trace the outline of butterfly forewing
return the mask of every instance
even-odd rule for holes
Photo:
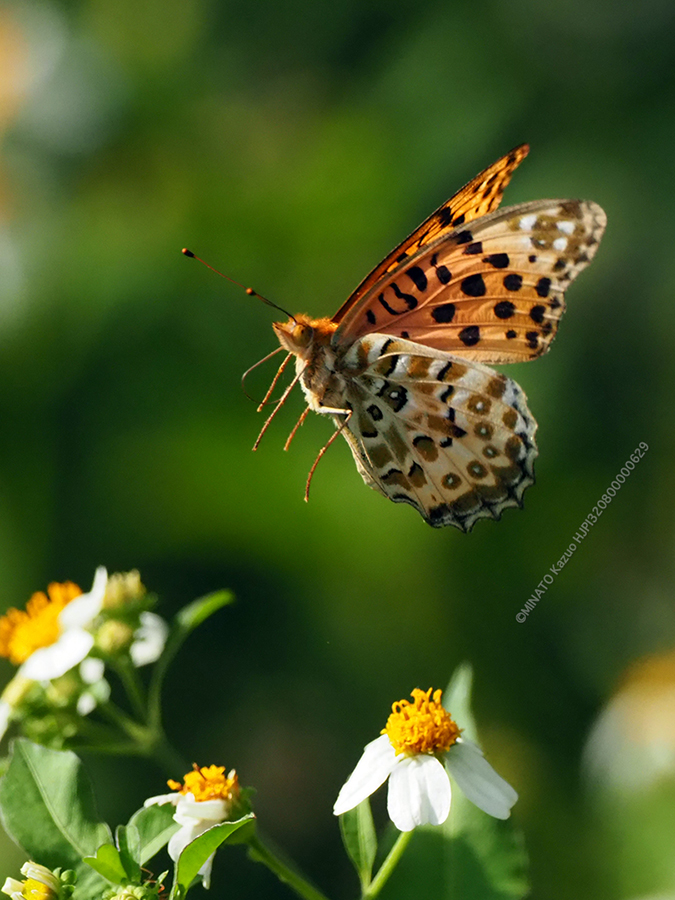
[[[605,225],[605,214],[598,205],[585,201],[543,200],[503,209],[436,241],[380,281],[347,315],[334,335],[334,344],[350,343],[353,338],[369,332],[387,333],[490,364],[530,360],[547,351],[565,307],[562,292],[594,256]]]
[[[525,396],[515,382],[481,365],[406,341],[375,334],[359,340],[346,355],[343,362],[348,404],[355,410],[348,424],[350,445],[363,479],[393,501],[411,503],[432,526],[453,525],[467,532],[479,517],[499,518],[504,507],[520,505],[525,488],[533,482],[533,462],[537,452],[533,437],[537,426],[527,407]]]
[[[513,173],[529,152],[529,145],[523,144],[508,153],[479,174],[443,204],[385,258],[357,287],[333,318],[334,322],[340,322],[349,310],[378,282],[389,272],[399,267],[402,262],[417,254],[419,250],[461,226],[494,210],[498,207],[505,189]]]

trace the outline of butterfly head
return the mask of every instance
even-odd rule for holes
[[[301,358],[308,361],[317,343],[326,343],[337,326],[328,319],[314,319],[302,313],[284,322],[277,322],[273,323],[274,330],[283,348]]]

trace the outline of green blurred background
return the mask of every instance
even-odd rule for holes
[[[244,784],[255,785],[261,825],[335,898],[357,893],[330,806],[363,747],[383,726],[391,703],[417,687],[444,686],[457,662],[474,662],[476,712],[488,759],[521,793],[515,812],[531,857],[535,898],[675,896],[675,710],[672,504],[675,230],[672,209],[675,126],[675,8],[670,0],[623,3],[592,0],[395,3],[376,0],[262,2],[187,0],[19,0],[0,4],[0,585],[3,605],[19,605],[52,580],[74,579],[86,589],[99,563],[114,572],[137,567],[167,615],[202,592],[230,586],[239,600],[189,640],[166,687],[167,730],[187,759],[236,767]],[[332,426],[312,415],[286,454],[281,447],[303,404],[299,394],[277,418],[256,454],[250,452],[262,420],[240,389],[240,373],[275,346],[271,310],[179,254],[183,245],[292,311],[328,316],[385,253],[466,180],[523,140],[533,148],[506,194],[506,205],[547,196],[592,198],[606,209],[610,225],[596,260],[569,292],[567,314],[551,354],[532,364],[511,367],[539,423],[538,483],[500,523],[479,522],[472,534],[430,529],[409,507],[393,505],[365,487],[342,440],[321,461],[308,505],[302,501],[306,473]],[[149,764],[90,760],[102,811],[113,823],[125,820],[145,796],[163,792],[164,775]],[[514,619],[640,441],[651,448],[524,624]],[[229,850],[216,861],[215,895],[282,899],[291,895],[264,870]],[[617,726],[599,755],[583,757],[588,736],[621,681],[635,702],[611,701]],[[276,367],[272,362],[251,377],[248,390],[261,397]],[[0,846],[3,878],[22,859],[6,840]]]

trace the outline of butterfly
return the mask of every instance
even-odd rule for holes
[[[489,366],[538,358],[548,350],[565,307],[563,292],[594,256],[606,224],[606,214],[595,202],[576,200],[537,200],[498,210],[505,186],[530,149],[525,143],[490,165],[449,199],[400,244],[363,280],[334,316],[315,319],[301,313],[272,325],[281,346],[288,353],[261,407],[266,402],[286,363],[295,356],[296,373],[276,409],[298,381],[308,403],[286,446],[310,410],[332,417],[336,430],[320,452],[308,478],[307,490],[318,461],[339,434],[346,438],[363,481],[392,501],[410,504],[434,527],[452,525],[467,533],[479,518],[499,519],[504,508],[522,505],[523,492],[534,482],[535,424],[524,393],[517,383]]]

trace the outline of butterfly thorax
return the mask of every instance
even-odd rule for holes
[[[282,347],[296,356],[296,371],[300,376],[300,383],[310,407],[315,410],[322,406],[340,406],[343,393],[343,379],[336,374],[336,354],[331,345],[331,339],[337,327],[336,323],[327,318],[314,319],[304,314],[300,314],[283,323],[273,323],[273,327]]]

